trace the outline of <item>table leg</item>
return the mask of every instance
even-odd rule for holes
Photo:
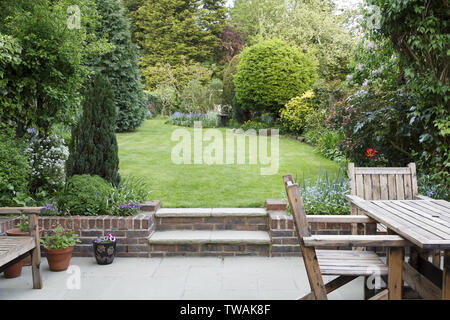
[[[402,296],[402,269],[404,257],[404,247],[394,247],[389,249],[389,269],[388,280],[389,300],[401,300]]]
[[[444,259],[443,273],[442,290],[442,299],[445,300],[450,300],[450,250],[445,250],[443,259]]]

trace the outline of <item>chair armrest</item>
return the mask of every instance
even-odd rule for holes
[[[46,212],[44,211],[46,210],[42,207],[0,207],[0,214],[38,214]]]
[[[414,196],[414,200],[435,200],[432,198],[427,196],[419,195],[420,194]]]
[[[310,223],[376,223],[376,220],[364,215],[307,215],[307,222]]]
[[[321,247],[340,246],[363,247],[368,246],[391,247],[403,247],[412,245],[410,242],[397,235],[314,235],[307,237],[303,237],[303,241],[306,247]]]

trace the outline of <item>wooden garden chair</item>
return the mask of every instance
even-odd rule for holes
[[[388,275],[388,287],[371,298],[373,299],[401,299],[402,283],[401,270],[404,254],[404,246],[408,246],[408,242],[399,236],[395,235],[311,235],[300,192],[297,184],[293,182],[292,175],[285,175],[283,178],[296,229],[297,237],[300,245],[309,282],[312,292],[300,299],[308,299],[327,300],[327,294],[360,276],[383,275]],[[374,251],[334,250],[316,250],[316,248],[331,247],[373,247],[377,246],[388,247],[391,264],[388,267]],[[345,222],[349,223],[374,222],[368,216],[346,216]],[[335,279],[325,284],[321,275],[338,275]],[[334,216],[330,216],[331,221]]]
[[[348,172],[350,191],[350,195],[355,195],[365,200],[431,200],[431,198],[419,194],[418,189],[415,163],[409,163],[407,167],[355,167],[353,163],[348,163]],[[377,224],[376,227],[372,224],[367,224],[365,234],[390,234],[386,227],[381,224]],[[438,266],[440,265],[440,251],[437,250],[432,253],[433,263]],[[350,209],[352,215],[364,214],[363,210],[356,208],[352,203]],[[352,234],[357,234],[356,224],[352,224]]]
[[[13,236],[15,237],[7,236],[0,236],[0,273],[9,266],[19,261],[27,256],[31,252],[32,269],[33,289],[42,289],[42,276],[40,266],[41,259],[40,248],[40,240],[37,214],[41,212],[42,207],[36,208],[25,208],[21,207],[19,208],[0,208],[0,214],[27,214],[29,219],[30,236]]]

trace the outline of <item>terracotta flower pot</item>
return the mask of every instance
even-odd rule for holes
[[[61,249],[50,249],[44,248],[44,251],[51,271],[63,271],[67,269],[70,263],[72,252],[74,248],[74,246],[72,246],[67,248]]]
[[[23,232],[18,229],[18,228],[14,228],[6,231],[7,235],[10,236],[29,236],[29,232]],[[22,265],[25,266],[31,266],[31,255],[29,255],[22,260]],[[43,228],[39,228],[40,237],[42,236]]]
[[[21,274],[23,262],[23,259],[10,266],[4,270],[4,277],[7,278],[15,278],[20,276]]]

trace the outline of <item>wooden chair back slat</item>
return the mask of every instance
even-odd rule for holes
[[[417,186],[417,182],[415,164],[411,163],[406,167],[371,168],[361,167],[355,167],[353,163],[349,163],[349,171],[350,194],[358,196],[366,200],[412,200],[418,195]]]

